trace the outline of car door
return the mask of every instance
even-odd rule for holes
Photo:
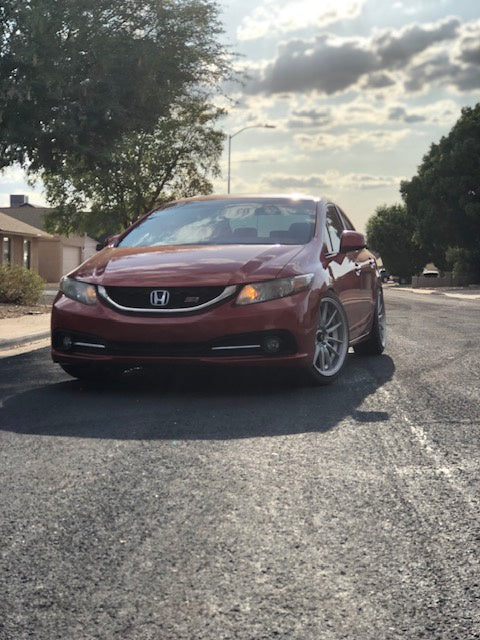
[[[375,296],[374,294],[376,290],[375,281],[377,277],[377,264],[374,256],[366,247],[351,253],[351,258],[355,260],[355,272],[359,280],[357,283],[357,293],[359,321],[358,331],[360,335],[369,331],[371,324],[372,316],[375,304]],[[348,230],[355,230],[351,222],[339,206],[335,205],[344,226]]]
[[[355,250],[344,253],[340,252],[341,235],[345,228],[344,223],[334,204],[327,205],[324,231],[326,250],[325,258],[332,278],[334,291],[341,301],[346,313],[349,325],[350,339],[354,339],[362,334],[364,319],[361,285],[362,268],[357,261],[359,251]]]

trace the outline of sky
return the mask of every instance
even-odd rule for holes
[[[461,114],[461,108],[480,103],[480,4],[475,0],[248,0],[224,0],[220,3],[225,30],[224,41],[238,56],[236,65],[245,78],[242,84],[233,82],[226,89],[231,99],[221,127],[231,138],[231,193],[303,193],[331,198],[341,206],[360,231],[378,206],[400,203],[400,181],[412,177],[432,144],[448,133]],[[45,204],[40,185],[34,189],[26,184],[20,170],[11,168],[0,176],[0,205],[7,206],[9,193],[26,193],[33,204]],[[214,182],[215,193],[227,193],[228,143],[221,161],[224,176]]]

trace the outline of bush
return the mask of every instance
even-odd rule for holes
[[[446,258],[447,262],[452,268],[454,276],[464,278],[466,282],[472,283],[476,283],[480,282],[480,252],[477,250],[468,249],[459,247],[450,247],[446,253]]]
[[[4,265],[0,267],[0,303],[7,303],[25,305],[33,305],[38,303],[43,292],[45,283],[41,276],[36,272],[19,265]]]

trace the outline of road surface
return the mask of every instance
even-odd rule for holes
[[[47,348],[0,360],[1,556],[0,640],[91,640],[261,640],[417,639],[468,640],[480,637],[479,504],[480,392],[480,301],[464,301],[391,290],[386,291],[389,341],[385,355],[373,359],[349,355],[344,375],[329,388],[303,387],[291,379],[263,372],[190,370],[169,380],[152,380],[133,374],[124,383],[95,390],[69,378],[50,361]]]

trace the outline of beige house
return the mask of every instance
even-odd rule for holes
[[[21,265],[35,270],[39,273],[40,253],[40,245],[52,247],[55,243],[55,238],[44,231],[4,214],[0,209],[0,240],[1,246],[0,261],[0,265],[9,264],[14,264]]]
[[[12,195],[10,199],[10,207],[0,207],[0,215],[24,225],[37,233],[34,251],[32,251],[31,268],[35,269],[47,282],[54,283],[58,282],[62,276],[78,266],[78,265],[96,252],[97,241],[87,236],[54,236],[45,232],[45,215],[51,210],[47,208],[34,206],[28,203],[28,198],[24,196]],[[15,252],[15,262],[18,263],[19,239],[17,242]]]

